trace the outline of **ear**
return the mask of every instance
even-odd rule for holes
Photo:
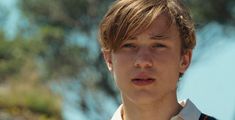
[[[187,50],[186,52],[182,54],[180,62],[180,71],[179,72],[183,74],[187,69],[189,66],[191,62],[192,56],[192,50]]]
[[[112,59],[112,55],[110,51],[108,50],[102,50],[103,56],[106,64],[110,72],[111,72],[113,68]]]

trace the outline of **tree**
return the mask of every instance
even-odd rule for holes
[[[36,119],[40,120],[42,119],[47,120],[51,120],[55,119],[59,120],[62,119],[60,113],[61,99],[56,95],[52,94],[52,92],[46,85],[41,83],[40,80],[41,79],[37,68],[38,63],[36,61],[36,54],[40,53],[42,44],[38,40],[30,41],[26,40],[18,36],[12,40],[8,40],[1,31],[0,36],[0,81],[1,85],[0,96],[0,119]]]
[[[210,22],[215,21],[216,21],[221,24],[230,24],[235,25],[235,15],[234,17],[235,11],[234,13],[235,5],[235,1],[233,0],[209,0],[205,1],[201,0],[185,0],[187,4],[191,10],[193,17],[196,21],[196,23],[203,26],[204,25]]]
[[[41,64],[40,64],[43,71],[44,81],[59,80],[65,81],[66,80],[70,81],[74,79],[80,81],[78,86],[80,89],[76,96],[80,96],[81,100],[78,101],[78,108],[80,108],[85,112],[93,109],[89,104],[86,99],[86,92],[88,91],[95,96],[96,92],[102,91],[109,96],[112,97],[118,101],[116,97],[117,94],[112,84],[110,84],[108,72],[103,62],[102,56],[100,52],[94,53],[90,52],[91,50],[86,45],[89,45],[92,41],[92,43],[96,43],[96,38],[94,32],[97,28],[99,22],[101,18],[106,10],[108,5],[113,0],[69,0],[71,1],[63,0],[52,0],[49,2],[45,0],[38,1],[36,0],[21,0],[19,4],[23,14],[28,22],[29,26],[25,28],[21,28],[24,33],[20,33],[31,40],[35,40],[41,41],[43,47],[37,57]],[[103,112],[99,110],[98,114],[102,117]],[[102,108],[95,107],[97,110]],[[27,31],[26,33],[32,33],[29,35],[24,32]],[[83,42],[85,45],[79,43]],[[97,100],[96,96],[93,98]]]

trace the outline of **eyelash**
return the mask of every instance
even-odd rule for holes
[[[137,46],[131,43],[127,43],[121,46],[123,48],[136,48]],[[158,44],[155,44],[151,47],[154,48],[166,48],[166,45],[157,43]]]
[[[159,44],[155,44],[153,47],[161,48],[165,48],[166,46],[167,45]]]
[[[122,48],[136,48],[136,46],[130,43],[125,43],[127,44],[122,45]]]

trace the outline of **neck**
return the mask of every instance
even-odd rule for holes
[[[179,113],[182,108],[182,107],[177,101],[176,95],[167,95],[163,97],[162,98],[150,103],[146,104],[136,104],[133,102],[125,98],[123,98],[123,109],[122,111],[124,120],[168,120]]]

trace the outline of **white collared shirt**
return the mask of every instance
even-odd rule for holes
[[[195,105],[188,99],[186,100],[188,101],[183,101],[179,103],[183,106],[183,108],[179,113],[179,114],[171,118],[171,120],[199,120],[199,118],[201,114],[201,113]],[[111,119],[112,120],[122,120],[121,109],[122,111],[122,105],[120,105],[118,109],[116,111]]]

